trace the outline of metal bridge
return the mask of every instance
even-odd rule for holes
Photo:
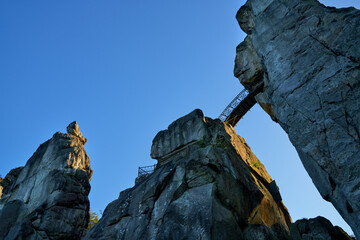
[[[219,118],[220,120],[229,124],[234,127],[240,120],[256,103],[255,96],[263,90],[264,84],[264,83],[261,78],[257,79],[253,82],[253,83],[246,87],[250,88],[250,91],[246,89],[242,90],[230,103],[220,115]]]
[[[229,124],[234,127],[240,120],[256,103],[255,96],[262,91],[263,91],[264,83],[262,80],[262,77],[259,77],[251,83],[252,84],[247,85],[247,89],[242,90],[230,103],[221,114],[219,117],[220,120]],[[156,168],[156,164],[150,166],[140,167],[138,169],[138,179],[140,176],[152,174]]]

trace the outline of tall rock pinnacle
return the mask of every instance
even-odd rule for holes
[[[240,9],[237,15],[238,22],[247,35],[245,39],[237,48],[234,73],[241,83],[246,86],[261,75],[265,84],[264,92],[257,95],[256,99],[262,107],[288,134],[290,140],[295,147],[304,166],[324,200],[330,201],[353,230],[356,236],[360,239],[360,49],[360,11],[354,8],[339,9],[326,7],[315,0],[249,0]]]
[[[24,167],[13,169],[0,183],[3,189],[3,193],[0,200],[0,239],[12,240],[19,239],[63,239],[61,240],[79,239],[83,234],[87,226],[89,219],[89,203],[88,196],[90,189],[89,183],[92,173],[90,165],[90,160],[84,149],[84,144],[86,140],[82,135],[76,122],[72,122],[67,128],[69,134],[55,133],[51,139],[42,144],[28,161]]]

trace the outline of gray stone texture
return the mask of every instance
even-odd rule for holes
[[[337,226],[333,226],[330,221],[322,217],[319,217],[311,219],[305,219],[299,220],[294,223],[290,225],[291,237],[292,240],[355,240],[346,233],[341,228]]]
[[[353,230],[356,236],[360,239],[360,77],[360,11],[354,8],[339,9],[326,7],[315,0],[248,0],[238,13],[237,18],[242,29],[247,33],[247,37],[237,48],[234,73],[245,86],[258,76],[262,74],[265,84],[265,90],[255,98],[273,120],[278,122],[288,134],[290,140],[297,150],[303,164],[323,198],[332,203]]]
[[[4,177],[6,178],[0,179],[0,189],[1,187],[0,197],[1,199],[2,194],[6,194],[9,191],[11,184],[17,177],[20,173],[23,168],[24,167],[20,167],[13,169]]]
[[[151,149],[151,157],[158,160],[160,164],[165,160],[167,155],[175,151],[181,147],[196,141],[202,140],[204,136],[207,137],[207,131],[205,123],[203,114],[201,110],[197,109],[198,110],[194,110],[192,114],[184,116],[181,119],[170,124],[167,130],[160,131],[155,137]]]
[[[90,189],[89,183],[92,173],[90,166],[90,160],[84,149],[84,140],[76,122],[69,124],[67,135],[59,132],[55,133],[51,139],[42,144],[28,161],[24,167],[18,168],[11,171],[0,183],[3,188],[3,193],[0,200],[0,239],[8,240],[23,239],[37,240],[38,239],[62,239],[66,240],[75,239],[80,239],[86,229],[89,219],[89,203],[88,196]]]
[[[282,202],[276,203],[266,187],[272,180],[265,168],[252,152],[244,139],[237,135],[233,128],[224,124],[219,120],[206,119],[200,110],[196,110],[188,115],[172,123],[167,130],[160,132],[154,139],[152,149],[152,156],[157,158],[160,163],[152,174],[138,182],[134,187],[121,192],[118,199],[110,203],[105,210],[98,224],[88,231],[84,239],[88,240],[123,239],[133,240],[160,239],[166,240],[171,239],[217,239],[289,239],[289,228],[291,219],[286,208]]]

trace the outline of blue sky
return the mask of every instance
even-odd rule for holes
[[[75,0],[51,1],[40,0],[28,1],[0,1],[0,123],[0,173],[3,177],[12,168],[24,165],[39,145],[58,131],[65,132],[68,124],[76,119],[88,142],[85,146],[94,171],[90,196],[92,210],[98,212],[105,209],[107,204],[118,197],[120,191],[133,186],[138,166],[152,165],[156,162],[149,157],[152,140],[158,131],[166,128],[171,122],[197,108],[201,108],[208,117],[216,118],[242,88],[237,79],[233,78],[233,67],[236,47],[245,36],[235,20],[235,14],[244,1],[186,0],[182,1],[146,0],[132,1],[119,0],[96,1]],[[236,127],[237,133],[245,138],[253,151],[264,164],[272,177],[277,181],[285,204],[294,220],[322,215],[349,232],[349,228],[330,204],[322,200],[304,169],[298,156],[284,132],[256,105]],[[329,1],[321,1],[327,5],[360,7],[359,1]]]

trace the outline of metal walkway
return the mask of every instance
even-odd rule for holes
[[[219,118],[220,120],[229,124],[234,127],[240,120],[256,103],[255,96],[263,90],[264,85],[263,81],[257,80],[256,79],[252,85],[255,87],[249,92],[247,89],[242,90],[230,103],[220,115]]]

